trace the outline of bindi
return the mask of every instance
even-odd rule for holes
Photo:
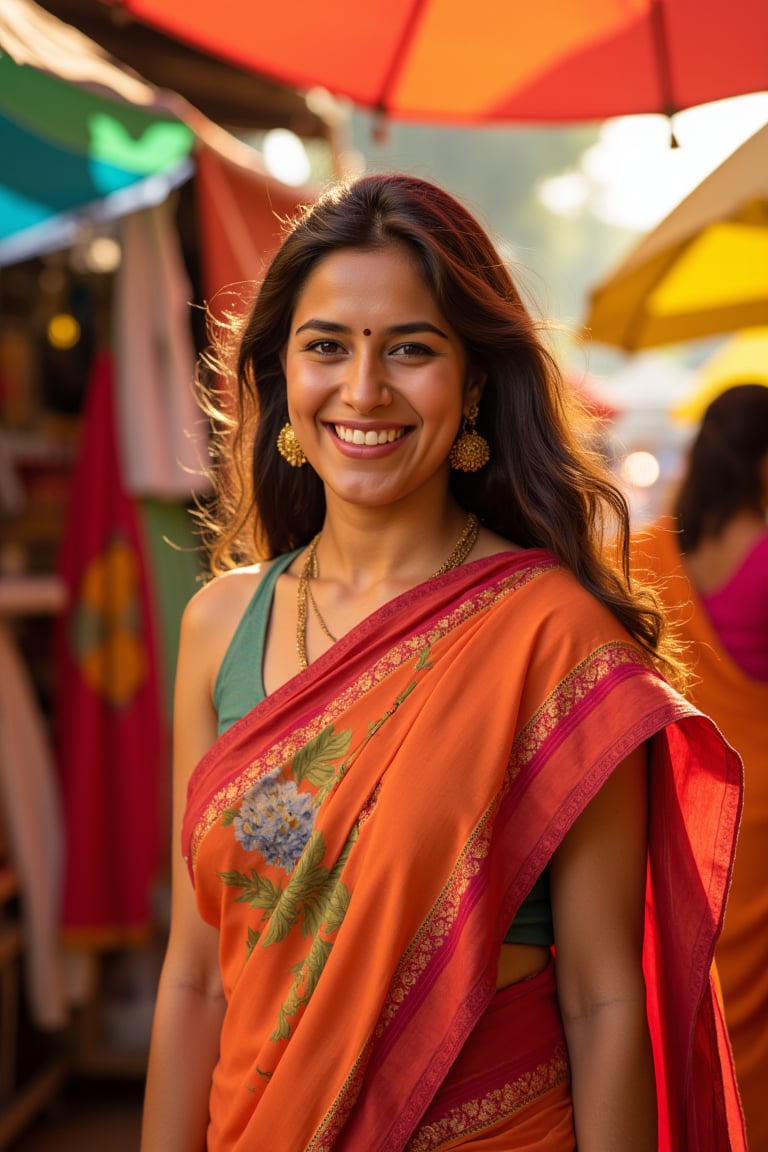
[[[368,328],[364,328],[366,329],[363,329],[363,335],[366,336],[370,336],[372,331]]]

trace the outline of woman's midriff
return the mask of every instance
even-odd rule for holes
[[[498,990],[536,975],[544,969],[551,958],[550,949],[541,946],[525,945],[506,945],[502,945],[498,966],[496,986]]]

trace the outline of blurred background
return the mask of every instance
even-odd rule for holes
[[[626,493],[637,525],[664,511],[706,402],[732,382],[768,382],[768,10],[749,0],[703,9],[692,1],[542,0],[534,14],[502,0],[312,4],[294,1],[289,14],[237,0],[173,5],[154,0],[0,0],[0,1014],[0,1148],[67,1147],[61,1102],[100,1101],[103,1118],[118,1116],[126,1148],[137,1146],[137,1117],[157,975],[167,924],[169,726],[178,623],[203,569],[188,511],[205,493],[206,429],[191,389],[195,360],[206,343],[205,307],[220,317],[244,307],[280,235],[280,222],[332,178],[372,170],[404,170],[444,185],[481,218],[520,277],[572,385],[594,418],[594,439]],[[120,1141],[94,1126],[73,1136],[73,1148]]]

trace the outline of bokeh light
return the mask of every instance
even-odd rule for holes
[[[650,452],[641,450],[628,453],[623,459],[620,466],[622,479],[627,483],[639,488],[647,488],[656,483],[660,475],[660,465],[656,456]]]
[[[81,326],[75,317],[69,313],[57,313],[49,319],[46,331],[48,341],[53,348],[64,351],[69,350],[78,344],[81,334]]]

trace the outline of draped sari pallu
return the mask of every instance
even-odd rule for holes
[[[741,1099],[745,1113],[749,1146],[755,1152],[768,1148],[768,870],[766,866],[766,831],[768,827],[768,684],[747,676],[724,648],[710,620],[705,604],[689,579],[679,545],[680,537],[673,520],[665,518],[633,541],[633,562],[640,575],[655,578],[670,618],[689,651],[695,678],[689,695],[697,707],[709,715],[743,759],[745,770],[745,803],[723,931],[717,943],[716,958]]]
[[[220,930],[220,960],[228,1005],[211,1095],[210,1152],[242,1152],[256,1148],[382,1152],[472,1146],[472,1139],[518,1124],[552,1101],[554,1130],[561,1122],[568,1058],[557,1028],[547,1049],[536,1053],[537,1021],[551,1020],[551,1007],[537,1008],[513,1045],[530,1037],[530,1067],[520,1053],[511,1085],[489,1068],[462,1073],[477,1028],[488,1028],[499,1006],[494,980],[501,942],[516,910],[574,821],[619,762],[644,740],[651,740],[651,814],[645,959],[651,1028],[660,1090],[660,1147],[671,1152],[723,1152],[744,1147],[728,1047],[710,983],[711,960],[721,923],[741,802],[741,763],[710,723],[660,679],[615,620],[544,550],[481,559],[419,586],[382,608],[226,732],[197,767],[190,782],[183,838],[202,916]],[[573,1147],[572,1132],[548,1149]]]

